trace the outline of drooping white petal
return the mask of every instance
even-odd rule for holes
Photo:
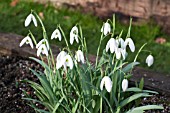
[[[48,55],[48,50],[45,44],[41,44],[38,48],[37,53],[38,58],[39,57],[41,53],[46,55],[47,57]]]
[[[103,86],[105,86],[106,90],[109,92],[111,92],[112,87],[112,83],[111,79],[107,76],[103,77],[103,79],[101,81],[100,85],[100,89],[103,90]]]
[[[118,38],[117,40],[116,38],[116,42],[119,47],[119,44],[121,48],[124,49],[125,49],[125,42],[122,38]]]
[[[26,19],[25,22],[25,27],[29,26],[29,25],[31,22],[32,20],[34,24],[37,28],[37,23],[36,19],[33,14],[29,14]]]
[[[39,42],[36,46],[36,48],[38,48],[43,44],[45,44],[46,45],[48,50],[49,50],[49,44],[47,40],[48,39],[43,39],[40,41]]]
[[[131,51],[132,52],[136,51],[135,50],[135,46],[133,40],[131,38],[127,38],[125,41],[125,48],[128,44]]]
[[[78,44],[79,43],[78,38],[78,30],[77,26],[75,26],[71,29],[70,34],[70,44],[72,45],[74,41],[74,38]]]
[[[119,59],[121,58],[121,48],[117,48],[115,51],[116,55],[116,58]]]
[[[112,38],[107,42],[106,47],[106,51],[107,53],[110,48],[110,52],[113,53],[117,47],[116,40],[113,38]]]
[[[84,56],[82,51],[80,50],[78,50],[75,55],[75,57],[78,62],[82,62],[84,65]]]
[[[127,90],[128,86],[128,80],[127,79],[123,79],[122,84],[122,90],[125,92]]]
[[[56,31],[55,29],[51,36],[51,39],[55,39],[58,38],[60,42],[62,38],[61,35],[61,34],[59,30],[60,29],[56,29]]]
[[[32,15],[32,19],[35,26],[36,28],[37,26],[37,21],[34,15]]]
[[[65,65],[71,69],[72,71],[73,67],[73,64],[74,66],[73,61],[70,55],[67,54],[64,58],[64,62],[65,60],[64,65]]]
[[[111,32],[111,27],[109,23],[108,22],[104,23],[104,24],[101,29],[101,32],[103,32],[105,36],[109,33]]]
[[[61,51],[58,55],[56,60],[57,60],[56,66],[57,70],[62,67],[63,64],[65,59],[64,58],[67,54],[65,51]]]
[[[25,22],[25,27],[27,27],[30,23],[32,19],[32,14],[29,14],[26,19]]]
[[[24,43],[25,45],[25,43],[30,45],[33,50],[33,43],[30,37],[28,36],[27,36],[20,42],[20,46],[19,44],[20,48]]]
[[[121,49],[121,53],[123,58],[123,60],[125,60],[127,53],[126,54],[126,49]]]
[[[154,59],[152,55],[150,55],[146,58],[146,62],[149,68],[153,63],[154,61]]]

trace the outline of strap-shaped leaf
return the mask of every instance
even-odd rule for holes
[[[137,62],[133,62],[129,64],[122,69],[123,72],[126,73],[132,69],[133,69],[133,67],[141,63]]]

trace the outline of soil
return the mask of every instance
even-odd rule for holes
[[[0,101],[0,113],[35,113],[35,111],[28,105],[28,101],[27,101],[21,98],[25,97],[25,96],[23,92],[24,89],[27,93],[29,95],[34,98],[36,98],[34,94],[34,90],[26,83],[21,82],[21,80],[25,80],[26,79],[31,80],[37,82],[39,82],[37,78],[29,71],[29,67],[30,68],[37,70],[43,71],[42,67],[38,64],[34,62],[29,59],[17,56],[0,56]],[[167,93],[163,93],[154,96],[150,98],[144,98],[141,103],[141,105],[148,105],[150,104],[163,105],[165,109],[163,110],[157,110],[147,111],[147,113],[170,113],[170,104],[168,101],[170,98],[165,95]],[[35,105],[39,107],[39,108],[43,108],[43,106],[41,106],[38,104]]]

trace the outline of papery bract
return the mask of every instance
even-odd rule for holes
[[[106,90],[109,92],[111,92],[112,87],[112,83],[111,79],[107,76],[104,76],[101,81],[100,85],[100,89],[103,90],[103,86],[105,86]]]
[[[122,90],[125,92],[127,90],[128,86],[128,80],[127,79],[123,79],[122,84]]]
[[[81,50],[77,50],[79,51],[76,51],[75,57],[78,62],[82,62],[84,65],[84,56],[82,51]]]
[[[103,32],[105,36],[109,33],[111,32],[111,27],[109,23],[108,22],[104,23],[104,24],[101,29],[101,32]]]
[[[56,68],[57,70],[62,67],[64,62],[64,57],[68,54],[64,51],[61,51],[58,55],[56,60],[57,60],[56,64]]]
[[[33,50],[33,43],[30,37],[28,36],[27,36],[20,42],[20,46],[19,44],[20,48],[24,43],[25,45],[25,43],[30,45]]]
[[[74,41],[75,39],[77,43],[79,43],[78,36],[78,30],[77,26],[75,26],[71,29],[70,36],[70,44],[72,45]]]
[[[58,38],[60,42],[62,38],[61,35],[61,34],[59,30],[60,29],[56,29],[56,31],[55,29],[51,36],[51,39],[57,39]]]
[[[38,58],[39,57],[41,53],[46,55],[47,57],[48,55],[48,50],[45,44],[41,44],[38,48],[37,53]]]
[[[31,22],[32,20],[34,24],[37,28],[37,21],[33,14],[32,13],[28,15],[25,21],[25,27],[29,26],[29,25]]]
[[[146,58],[146,62],[149,68],[153,63],[154,61],[154,59],[152,55],[150,55]]]

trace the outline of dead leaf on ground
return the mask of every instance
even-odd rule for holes
[[[11,7],[15,7],[19,2],[19,0],[12,0],[10,4]]]
[[[43,12],[39,12],[39,15],[41,19],[44,19],[44,13]]]
[[[161,44],[162,44],[166,43],[166,39],[162,37],[157,37],[159,38],[156,38],[155,42]]]

